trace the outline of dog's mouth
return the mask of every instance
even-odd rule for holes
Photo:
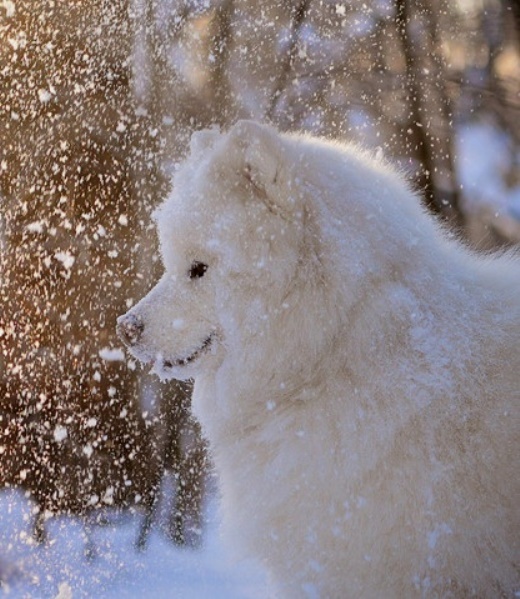
[[[173,360],[163,360],[162,364],[164,368],[170,368],[186,366],[194,361],[209,350],[212,344],[214,338],[214,334],[210,334],[206,339],[201,346],[188,356],[181,358]]]

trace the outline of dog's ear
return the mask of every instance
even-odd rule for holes
[[[283,142],[276,130],[269,126],[246,120],[237,122],[229,133],[230,139],[237,143],[240,149],[240,174],[251,187],[255,195],[269,206],[271,210],[280,213],[286,213],[290,207],[285,205],[285,193],[279,188],[282,184],[282,162]]]

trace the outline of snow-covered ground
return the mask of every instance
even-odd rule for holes
[[[0,493],[0,578],[3,582],[0,586],[0,597],[12,599],[78,599],[83,598],[122,599],[126,598],[169,599],[267,599],[269,593],[265,575],[257,564],[233,559],[221,544],[219,538],[215,502],[210,500],[207,511],[207,525],[202,548],[198,550],[177,548],[156,530],[152,532],[147,550],[139,552],[134,548],[142,515],[108,513],[105,524],[94,526],[88,542],[81,520],[74,518],[62,517],[49,520],[47,524],[48,540],[44,546],[35,545],[31,535],[32,511],[34,506],[28,502],[20,491],[5,490]],[[92,555],[87,557],[89,547]]]

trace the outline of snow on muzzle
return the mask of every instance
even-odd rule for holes
[[[133,347],[138,343],[144,330],[144,323],[140,317],[131,313],[127,313],[127,314],[120,316],[117,320],[116,330],[119,337],[124,344],[128,347]]]
[[[142,317],[131,312],[121,316],[117,319],[116,330],[118,335],[121,340],[129,349],[133,355],[143,362],[160,362],[162,367],[169,369],[176,367],[185,366],[195,361],[202,355],[210,351],[216,334],[212,332],[205,338],[203,342],[190,353],[178,358],[172,358],[166,359],[159,353],[152,357],[149,352],[144,352],[139,347],[145,329],[145,325]]]

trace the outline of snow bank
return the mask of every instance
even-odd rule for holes
[[[141,520],[138,514],[107,512],[105,521],[92,526],[89,533],[80,519],[71,517],[54,518],[47,522],[48,541],[45,546],[37,546],[32,538],[31,531],[35,508],[18,490],[0,492],[0,596],[11,599],[32,598],[74,599],[97,597],[119,599],[139,597],[197,599],[264,599],[269,596],[265,576],[258,566],[250,562],[235,563],[221,546],[218,536],[214,501],[208,508],[208,527],[205,544],[201,550],[179,549],[156,532],[152,533],[148,550],[139,553],[134,546]]]

